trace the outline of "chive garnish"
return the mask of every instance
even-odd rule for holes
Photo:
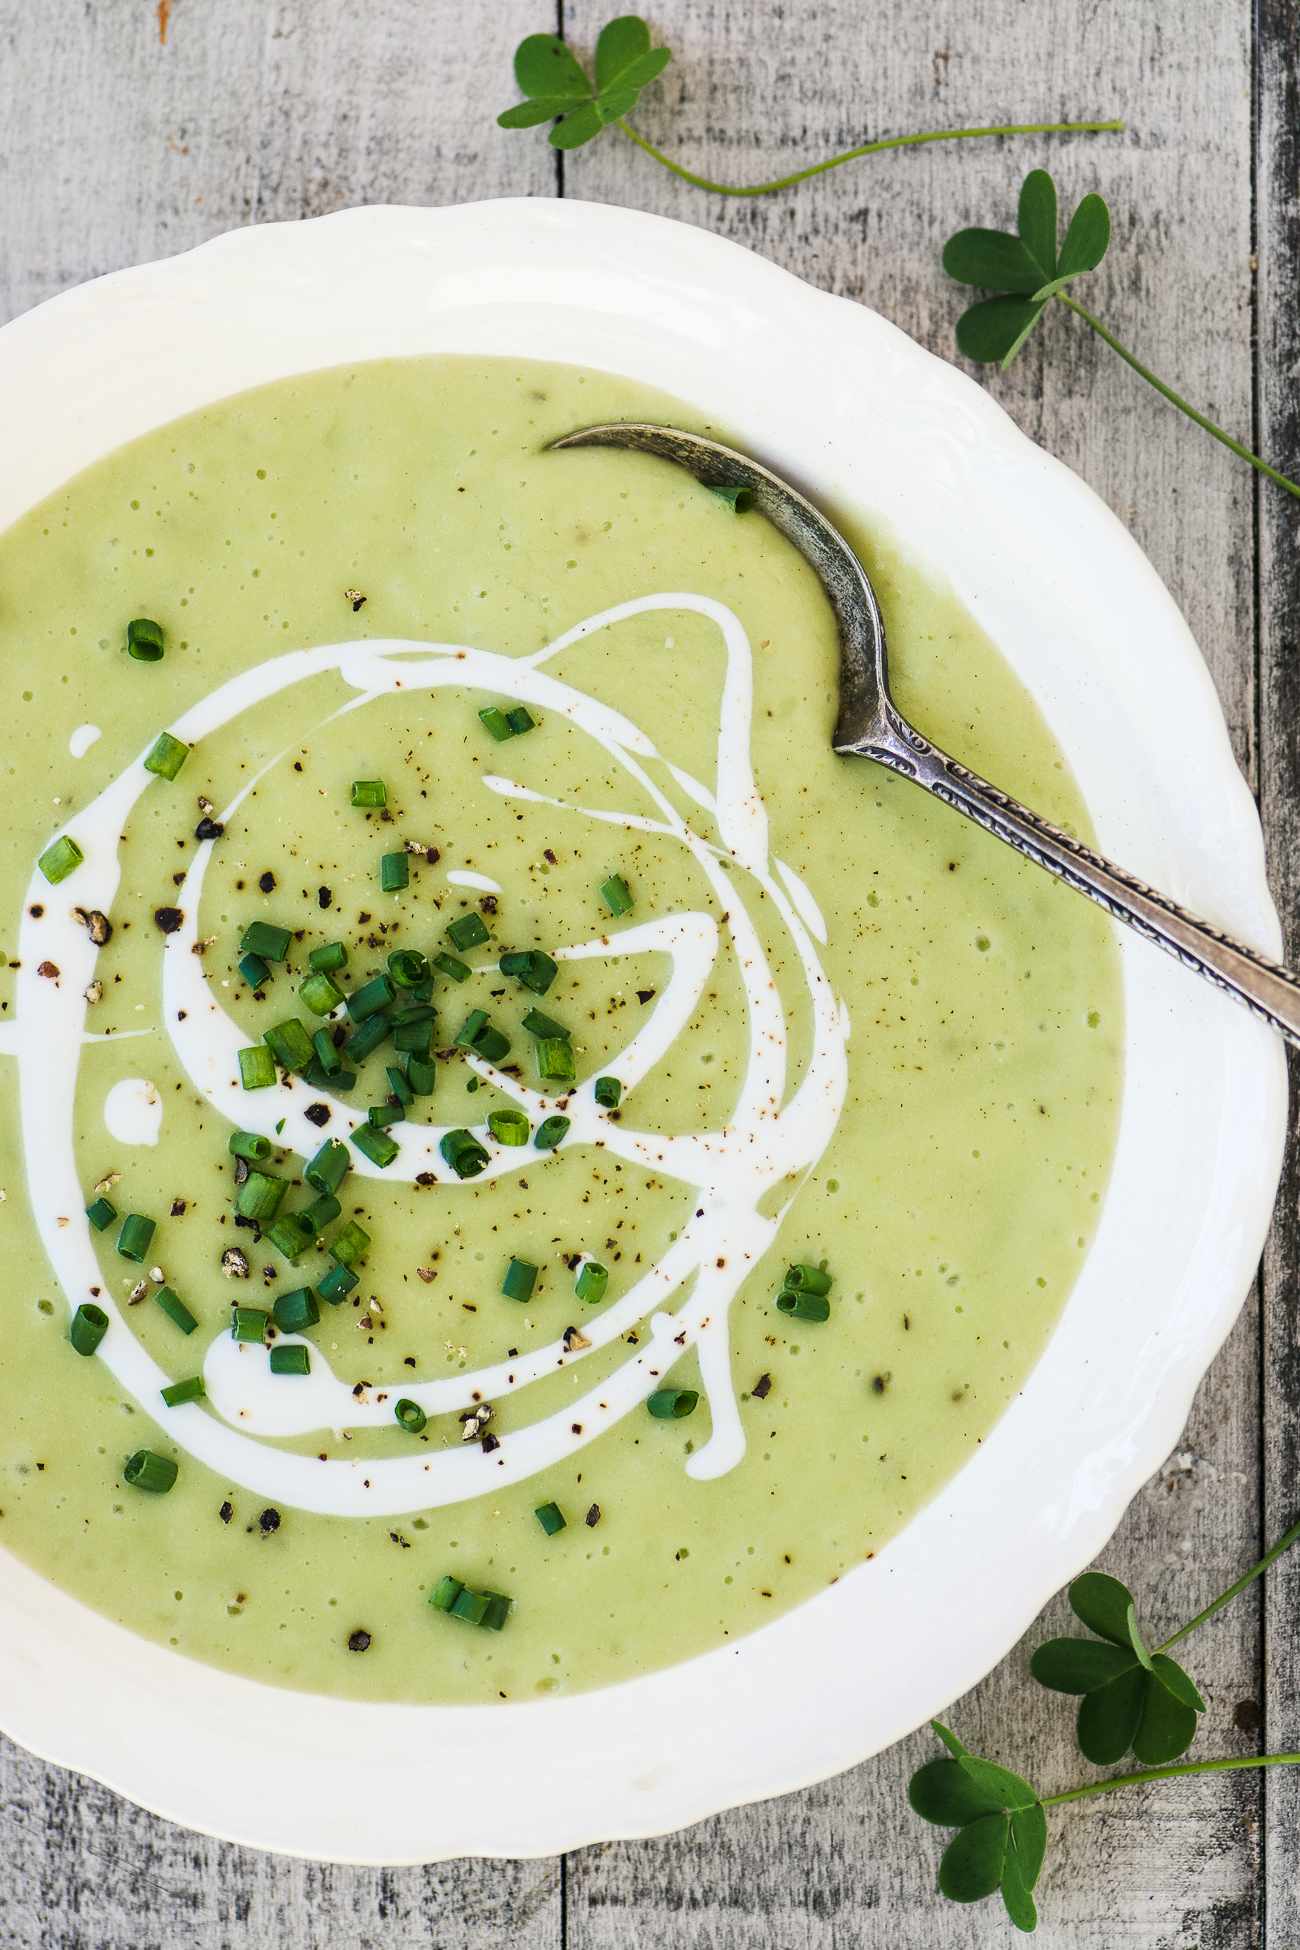
[[[244,1131],[234,1131],[228,1141],[228,1153],[254,1163],[260,1163],[270,1158],[273,1148],[271,1141],[262,1135]]]
[[[305,1006],[314,1014],[320,1016],[329,1015],[343,1003],[345,997],[327,973],[313,972],[298,986],[298,995]]]
[[[380,880],[381,892],[395,892],[405,890],[409,883],[408,855],[404,851],[380,856]]]
[[[480,721],[496,742],[504,742],[516,735],[505,713],[497,707],[485,707],[477,713]]]
[[[352,1219],[347,1224],[330,1245],[330,1253],[340,1267],[349,1267],[365,1254],[371,1243],[371,1236]],[[324,1293],[323,1282],[320,1289]]]
[[[632,911],[634,903],[627,881],[623,876],[615,874],[602,883],[600,891],[615,916],[624,916]]]
[[[106,1198],[98,1197],[86,1210],[86,1216],[97,1231],[104,1232],[117,1216],[116,1210]]]
[[[395,950],[388,956],[387,967],[392,980],[402,988],[415,988],[429,979],[429,965],[425,956],[417,950]]]
[[[198,1324],[196,1319],[185,1305],[169,1286],[164,1285],[155,1291],[154,1298],[163,1311],[187,1336],[195,1330]]]
[[[274,1224],[264,1231],[263,1236],[282,1256],[291,1261],[296,1259],[315,1242],[316,1236],[315,1230],[300,1214],[288,1213],[277,1219]]]
[[[512,1257],[503,1280],[501,1291],[505,1297],[523,1303],[531,1298],[540,1270],[537,1265]]]
[[[488,930],[480,914],[471,912],[448,924],[445,931],[456,948],[465,952],[489,940]]]
[[[304,1080],[314,1088],[341,1094],[350,1093],[357,1081],[356,1072],[340,1068],[333,1072],[326,1070],[317,1060],[304,1074]],[[315,1120],[323,1123],[326,1119]]]
[[[84,857],[78,845],[70,836],[65,834],[56,839],[39,857],[37,864],[44,876],[51,885],[59,884],[84,862]]]
[[[346,1053],[351,1060],[358,1063],[363,1061],[393,1033],[393,1026],[386,1016],[374,1013],[361,1023],[350,1037],[346,1045]]]
[[[253,1168],[242,1185],[238,1187],[235,1198],[235,1213],[261,1224],[273,1219],[288,1189],[288,1181]]]
[[[276,1327],[281,1333],[296,1334],[319,1323],[320,1315],[315,1293],[309,1285],[279,1295],[273,1303],[272,1316]]]
[[[308,1184],[317,1192],[335,1193],[350,1168],[351,1158],[345,1143],[331,1139],[326,1141],[305,1167],[304,1176]]]
[[[422,1020],[410,1021],[398,1024],[395,1031],[394,1042],[397,1051],[428,1059],[431,1051],[433,1031],[433,1017],[427,1017]]]
[[[367,1109],[368,1129],[384,1131],[393,1124],[405,1121],[406,1106],[399,1102],[395,1104],[372,1105]],[[358,1134],[354,1133],[354,1142]]]
[[[522,706],[517,706],[506,713],[507,721],[514,735],[520,735],[535,727],[535,721],[527,709]]]
[[[388,1134],[388,1130],[369,1123],[356,1129],[351,1135],[352,1141],[360,1151],[381,1169],[386,1168],[399,1154],[400,1144]],[[399,1121],[403,1113],[402,1108],[384,1108],[384,1116],[391,1121]]]
[[[387,975],[381,974],[352,993],[347,1000],[347,1013],[356,1022],[360,1023],[387,1008],[395,1000],[396,990]]]
[[[828,1294],[833,1283],[832,1277],[819,1268],[803,1263],[796,1263],[789,1266],[784,1276],[783,1286],[790,1290],[821,1295]]]
[[[530,1126],[527,1116],[519,1109],[509,1107],[489,1112],[487,1122],[498,1143],[504,1146],[522,1146],[528,1143]]]
[[[163,1388],[160,1392],[163,1400],[170,1407],[182,1405],[205,1398],[205,1388],[202,1376],[194,1376]]]
[[[164,653],[164,636],[160,625],[151,619],[137,618],[128,622],[126,647],[129,655],[136,661],[155,662],[160,660]]]
[[[456,957],[446,953],[438,953],[432,958],[433,966],[453,980],[462,984],[471,978],[472,971],[470,967]]]
[[[286,959],[291,938],[291,932],[262,921],[254,921],[246,927],[240,939],[239,948],[241,953],[253,953],[269,961],[282,961]]]
[[[475,1625],[482,1624],[489,1605],[489,1598],[484,1594],[476,1594],[463,1587],[449,1608],[449,1615],[456,1617]]]
[[[123,1479],[128,1485],[157,1494],[164,1494],[171,1490],[177,1479],[178,1469],[176,1462],[143,1448],[135,1453],[123,1464]]]
[[[271,1316],[265,1311],[236,1305],[232,1309],[231,1338],[237,1342],[260,1344],[264,1343]]]
[[[275,1060],[269,1049],[262,1045],[241,1049],[238,1053],[242,1087],[246,1091],[275,1085],[277,1081]]]
[[[462,1047],[473,1047],[474,1039],[489,1022],[487,1012],[482,1010],[474,1010],[467,1018],[454,1039],[456,1045]]]
[[[575,1293],[578,1298],[591,1305],[598,1304],[604,1296],[609,1276],[607,1268],[592,1259],[582,1262],[575,1283]]]
[[[512,1600],[503,1594],[487,1591],[482,1594],[487,1602],[486,1609],[479,1622],[482,1627],[498,1631],[502,1629],[508,1615]]]
[[[690,1389],[661,1389],[650,1395],[646,1405],[651,1415],[659,1419],[682,1419],[693,1412],[698,1402],[698,1392]]]
[[[264,1031],[263,1041],[281,1067],[290,1072],[305,1071],[313,1062],[315,1055],[310,1036],[297,1017],[290,1017]]]
[[[453,1605],[464,1588],[463,1583],[448,1575],[443,1577],[428,1600],[431,1605],[445,1612],[450,1612]]]
[[[552,1501],[537,1508],[534,1513],[544,1532],[549,1536],[554,1535],[566,1527],[566,1521],[556,1503]]]
[[[622,1084],[618,1079],[611,1076],[604,1076],[596,1080],[594,1087],[594,1095],[596,1102],[605,1108],[614,1109],[620,1104],[622,1092]]]
[[[539,1077],[545,1081],[571,1083],[577,1078],[573,1054],[567,1039],[545,1038],[536,1043],[536,1054]]]
[[[164,732],[158,738],[143,762],[145,770],[170,781],[174,781],[189,754],[190,746]]]
[[[486,1012],[476,1009],[469,1016],[454,1040],[457,1046],[471,1049],[485,1061],[497,1064],[508,1052],[511,1046],[509,1038],[490,1024]]]
[[[409,1434],[418,1435],[426,1428],[427,1417],[418,1404],[406,1397],[397,1402],[394,1412],[396,1421]]]
[[[418,992],[412,991],[410,1000],[396,1002],[388,1012],[389,1019],[397,1028],[423,1023],[431,1023],[435,1020],[437,1012],[432,1003],[420,996]]]
[[[354,807],[373,809],[384,808],[387,804],[386,788],[384,782],[379,780],[352,781],[350,791],[350,804]]]
[[[334,942],[310,951],[308,958],[309,966],[315,973],[334,974],[348,966],[348,951],[344,942]]]
[[[414,1103],[414,1094],[401,1070],[394,1067],[386,1067],[385,1072],[392,1093],[404,1107]]]
[[[270,1372],[274,1375],[307,1376],[310,1372],[310,1361],[307,1347],[300,1343],[293,1345],[276,1345],[270,1350],[269,1361]]]
[[[540,1150],[553,1150],[559,1146],[570,1129],[571,1120],[563,1115],[552,1115],[544,1120],[539,1126],[534,1136],[534,1147]]]
[[[117,1239],[117,1250],[119,1255],[136,1263],[141,1263],[148,1252],[156,1227],[153,1219],[137,1214],[131,1214],[124,1220]]]
[[[784,1286],[776,1298],[777,1309],[787,1316],[806,1321],[826,1321],[830,1314],[830,1304],[826,1295],[796,1291]]]
[[[317,1235],[341,1215],[341,1205],[336,1196],[324,1192],[311,1202],[301,1216],[306,1223],[312,1226]]]
[[[416,1097],[433,1094],[436,1080],[436,1066],[433,1061],[413,1052],[408,1057],[406,1071],[408,1085]]]
[[[343,1265],[338,1265],[316,1283],[318,1296],[332,1306],[338,1305],[358,1284],[358,1277]]]
[[[250,953],[243,956],[238,963],[239,971],[250,988],[257,989],[274,980],[270,965],[262,957]]]
[[[72,1347],[80,1355],[89,1356],[94,1354],[108,1329],[109,1323],[108,1313],[88,1301],[77,1308],[70,1326],[69,1336]]]
[[[460,1128],[447,1132],[440,1141],[440,1150],[444,1159],[462,1180],[478,1176],[489,1162],[489,1155],[467,1129]]]
[[[331,1080],[339,1076],[343,1069],[342,1056],[334,1043],[332,1034],[328,1028],[323,1028],[313,1033],[312,1042],[316,1055],[316,1065],[326,1080]]]
[[[558,965],[549,955],[540,950],[534,949],[525,951],[512,951],[500,956],[498,966],[502,974],[518,980],[539,995],[545,994],[553,983],[558,972]]]
[[[561,1041],[567,1043],[570,1039],[570,1031],[536,1008],[530,1008],[523,1018],[523,1027],[536,1037],[543,1039]]]

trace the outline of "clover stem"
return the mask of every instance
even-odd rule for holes
[[[1219,1759],[1154,1768],[1091,1783],[1047,1797],[1042,1797],[1041,1804],[1044,1808],[1058,1806],[1094,1795],[1151,1781],[1251,1768],[1300,1763],[1300,1752]]]
[[[861,145],[837,156],[771,182],[748,186],[728,186],[699,176],[674,163],[668,156],[640,135],[621,117],[616,124],[639,147],[680,178],[701,189],[729,197],[758,196],[787,188],[853,160],[885,150],[944,141],[989,136],[1107,132],[1122,132],[1125,125],[1120,121],[1090,122],[1071,124],[1007,125],[922,133],[885,139]]]
[[[1300,1537],[1300,1521],[1279,1540],[1259,1562],[1192,1619],[1154,1650],[1165,1652],[1196,1629],[1253,1582]],[[1290,483],[1283,481],[1283,485],[1289,487],[1293,493],[1300,492]],[[1266,467],[1264,472],[1271,473]]]
[[[1055,294],[1067,307],[1076,313],[1137,373],[1194,422],[1293,496],[1300,498],[1300,486],[1279,472],[1224,431],[1161,381],[1117,340],[1097,319],[1076,301],[1062,291]]]

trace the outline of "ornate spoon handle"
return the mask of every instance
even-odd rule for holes
[[[837,750],[868,757],[914,782],[1102,906],[1110,914],[1167,951],[1187,967],[1236,998],[1290,1042],[1300,1048],[1300,978],[1243,943],[1219,931],[1087,847],[941,751],[891,712],[892,723],[882,724],[878,715],[869,738]]]

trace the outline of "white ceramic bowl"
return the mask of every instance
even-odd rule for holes
[[[1098,1236],[1058,1328],[1020,1398],[952,1483],[870,1564],[748,1638],[662,1673],[582,1696],[492,1708],[372,1706],[276,1690],[200,1666],[111,1625],[8,1557],[0,1556],[0,1719],[15,1739],[183,1824],[264,1848],[339,1860],[397,1863],[470,1854],[524,1856],[677,1828],[729,1805],[793,1789],[848,1767],[940,1711],[1002,1658],[1048,1597],[1104,1546],[1132,1496],[1177,1440],[1196,1384],[1230,1328],[1253,1274],[1272,1206],[1284,1138],[1285,1076],[1280,1043],[1265,1027],[1147,944],[1123,938],[1128,1064],[1117,1157]],[[234,232],[182,257],[106,277],[52,301],[0,331],[0,527],[119,443],[222,396],[293,373],[378,356],[470,351],[587,364],[649,381],[741,431],[753,452],[824,502],[878,512],[909,551],[939,567],[990,632],[1042,709],[1081,783],[1105,853],[1270,954],[1281,952],[1254,805],[1236,769],[1210,678],[1176,607],[1125,529],[1075,476],[1032,444],[979,388],[866,309],[825,295],[728,242],[654,217],[573,201],[503,201],[439,210],[380,208]],[[494,1759],[482,1772],[447,1765],[483,1741]],[[964,1632],[947,1632],[945,1598],[961,1588]]]

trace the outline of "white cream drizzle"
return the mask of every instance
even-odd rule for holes
[[[489,894],[500,895],[503,891],[501,885],[485,875],[473,871],[463,870],[452,870],[444,876],[451,885],[465,887]]]
[[[153,1082],[140,1078],[122,1079],[110,1088],[104,1103],[104,1122],[111,1135],[125,1144],[155,1146],[158,1142],[162,1121],[163,1109],[160,1094]]]
[[[86,723],[74,730],[69,741],[69,751],[74,758],[81,758],[102,735],[100,728],[91,723]]]
[[[767,821],[751,767],[752,659],[739,618],[714,599],[674,592],[640,598],[594,615],[527,659],[450,645],[393,640],[330,645],[270,660],[218,688],[168,728],[191,744],[293,684],[334,669],[359,693],[335,717],[399,690],[477,687],[564,715],[599,743],[657,808],[658,817],[584,809],[589,817],[676,840],[690,852],[721,904],[748,1002],[749,1054],[735,1106],[723,1130],[679,1136],[635,1131],[626,1120],[636,1085],[666,1054],[697,1008],[719,951],[719,927],[708,912],[675,913],[584,942],[550,947],[557,960],[656,952],[669,956],[670,974],[647,1021],[606,1070],[625,1088],[618,1122],[596,1104],[591,1080],[560,1099],[539,1093],[474,1056],[468,1061],[537,1121],[558,1108],[573,1121],[564,1145],[587,1144],[695,1187],[692,1215],[661,1260],[583,1329],[589,1346],[570,1353],[561,1342],[445,1380],[359,1386],[338,1378],[315,1344],[308,1378],[271,1377],[265,1351],[216,1335],[202,1363],[209,1402],[221,1421],[196,1404],[168,1410],[157,1393],[171,1378],[145,1351],[106,1291],[98,1299],[111,1319],[98,1358],[180,1445],[229,1480],[286,1505],[342,1515],[393,1515],[450,1504],[529,1477],[593,1440],[649,1397],[687,1348],[696,1346],[713,1432],[685,1466],[695,1479],[714,1479],[739,1463],[746,1447],[731,1375],[727,1309],[747,1273],[774,1241],[789,1201],[770,1219],[757,1210],[766,1192],[812,1168],[832,1136],[847,1092],[848,1011],[834,999],[809,935],[825,940],[825,924],[809,892],[788,867],[768,861]],[[116,839],[147,784],[143,754],[64,827],[86,858],[55,896],[34,870],[20,926],[17,1021],[3,1041],[17,1053],[28,1190],[43,1242],[72,1309],[102,1282],[87,1222],[58,1223],[84,1207],[76,1172],[72,1114],[95,951],[72,907],[110,909],[121,879]],[[612,707],[553,678],[540,666],[580,639],[641,613],[689,609],[717,625],[727,651],[714,792],[663,759],[641,729]],[[318,1095],[298,1079],[250,1094],[239,1088],[238,1053],[250,1040],[216,1002],[196,953],[197,909],[213,842],[201,843],[187,877],[184,926],[161,943],[164,1023],[193,1086],[240,1126],[268,1136],[308,1156],[322,1135],[302,1114]],[[609,1378],[556,1413],[502,1434],[493,1453],[476,1444],[376,1460],[302,1457],[266,1447],[259,1439],[391,1423],[394,1400],[405,1395],[433,1415],[508,1396],[626,1334],[649,1318],[650,1331]],[[782,919],[805,977],[812,1016],[811,1052],[788,1102],[785,1010],[733,871],[739,868],[762,889]],[[385,1173],[354,1151],[352,1168],[361,1176],[457,1181],[437,1147],[447,1126],[399,1128],[400,1155]],[[658,760],[685,795],[714,818],[717,841],[696,834],[644,768]],[[518,1149],[498,1147],[486,1126],[474,1133],[490,1155],[485,1177],[518,1168]],[[562,803],[497,775],[483,782],[504,798]],[[54,957],[61,979],[37,979],[35,965]],[[259,780],[253,778],[220,817],[226,821]],[[494,889],[484,876],[448,875],[449,880]],[[361,1120],[338,1107],[344,1136]],[[686,1288],[675,1314],[657,1311]]]

